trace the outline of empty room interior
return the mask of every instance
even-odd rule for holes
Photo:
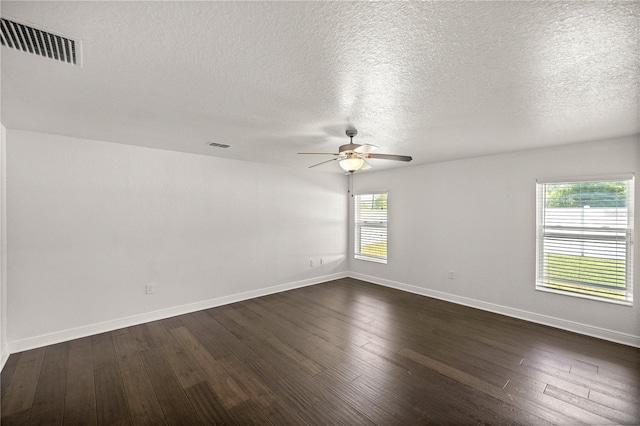
[[[640,3],[636,1],[502,2],[213,2],[7,1],[0,1],[1,76],[0,209],[0,311],[1,423],[5,425],[226,424],[374,425],[456,424],[589,425],[640,424],[640,263],[637,251],[640,154]]]

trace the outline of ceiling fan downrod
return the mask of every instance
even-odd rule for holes
[[[357,135],[357,133],[358,133],[356,129],[347,129],[345,133],[350,139],[350,143],[339,147],[339,153],[343,153],[347,151],[353,151],[361,145],[355,144],[353,142],[353,137]]]

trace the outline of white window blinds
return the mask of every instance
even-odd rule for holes
[[[355,254],[355,258],[358,259],[382,263],[387,263],[387,193],[378,193],[376,194],[368,194],[356,195],[354,198],[355,237],[354,242]]]
[[[599,180],[584,180],[564,182],[537,182],[537,268],[536,289],[631,304],[632,300],[632,281],[633,195],[633,175]]]

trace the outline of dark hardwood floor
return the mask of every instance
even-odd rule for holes
[[[357,425],[480,424],[575,425],[640,424],[640,350],[350,279],[343,279],[150,323],[11,355],[1,374],[1,425],[26,424],[110,425],[141,424],[196,424]]]

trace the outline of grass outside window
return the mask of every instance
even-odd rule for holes
[[[624,301],[626,293],[626,260],[611,259],[550,253],[545,253],[545,273],[544,282],[547,287],[559,290],[568,290],[582,294],[597,296],[605,296]]]

